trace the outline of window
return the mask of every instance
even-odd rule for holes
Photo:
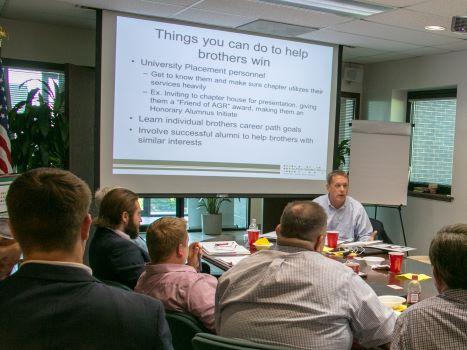
[[[454,143],[456,110],[456,89],[447,90],[408,92],[407,121],[412,124],[412,136],[410,162],[410,181],[409,190],[417,192],[428,192],[429,187],[434,188],[434,192],[441,194],[451,194],[452,170]],[[435,184],[437,187],[429,184]]]
[[[14,107],[17,103],[26,99],[28,92],[36,88],[40,89],[45,100],[48,102],[49,97],[45,90],[46,89],[42,81],[48,84],[48,85],[54,92],[54,83],[56,83],[61,90],[65,88],[65,76],[63,72],[52,71],[33,69],[15,68],[7,66],[6,65],[5,72],[8,82],[10,96],[9,103],[11,107]],[[37,100],[37,94],[36,96],[36,102]]]
[[[222,213],[222,224],[223,230],[242,230],[247,228],[248,214],[248,198],[231,198],[229,202],[222,202],[219,213]],[[186,198],[184,202],[185,216],[187,220],[189,230],[201,230],[201,217],[204,212],[198,209],[199,198]]]
[[[359,119],[359,115],[360,95],[356,93],[352,93],[342,92],[340,102],[340,113],[338,129],[338,146],[342,141],[351,139],[351,122],[355,119]],[[349,171],[349,157],[346,153],[344,156],[345,164],[340,167],[343,171]]]
[[[198,208],[199,198],[140,198],[139,202],[142,209],[142,225],[146,226],[158,219],[165,216],[171,216],[184,217],[187,221],[189,231],[201,231],[201,218],[203,211]],[[223,230],[243,230],[247,228],[248,224],[248,212],[249,200],[246,198],[231,198],[229,202],[225,202],[221,205],[220,212],[222,214],[222,224]]]
[[[139,201],[142,210],[141,214],[142,218],[142,225],[149,225],[154,221],[162,217],[169,216],[177,216],[176,205],[177,198],[140,198]]]

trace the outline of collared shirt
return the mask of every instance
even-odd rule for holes
[[[117,229],[107,228],[111,230],[121,237],[127,240],[130,240],[131,242],[131,239],[129,235],[122,231]]]
[[[396,318],[394,312],[380,303],[374,291],[354,272],[340,263],[325,257],[321,254],[300,248],[279,245],[277,250],[264,250],[244,259],[220,277],[216,297],[216,330],[220,336],[234,337],[271,345],[276,345],[298,349],[350,349],[354,337],[362,346],[371,347],[390,342]]]
[[[146,265],[145,270],[140,277],[135,288],[136,292],[148,295],[158,299],[162,302],[167,310],[183,311],[190,313],[200,320],[209,330],[214,331],[214,311],[215,293],[217,285],[217,279],[211,275],[199,273],[191,266],[179,264],[156,264],[154,265]]]
[[[390,348],[396,350],[402,349],[406,350],[415,349],[431,350],[438,349],[465,349],[467,346],[467,290],[457,289],[453,289],[445,292],[437,296],[426,299],[409,308],[399,316],[396,324],[393,341]]]
[[[109,228],[107,228],[111,230],[121,237],[125,239],[130,241],[143,250],[147,253],[148,253],[148,250],[146,242],[140,235],[133,239],[127,234],[124,232],[120,230]]]
[[[91,276],[92,274],[92,269],[84,264],[71,262],[54,261],[42,260],[27,260],[23,262],[22,261],[21,266],[23,266],[30,263],[45,264],[61,266],[65,266],[76,267],[83,269],[89,273]]]
[[[361,203],[349,196],[347,196],[343,206],[337,209],[331,205],[328,194],[316,198],[312,201],[321,205],[327,214],[327,229],[332,230],[339,231],[339,239],[343,241],[367,241],[373,231],[371,223],[365,210]]]
[[[148,253],[148,250],[146,242],[139,234],[136,238],[130,240],[132,241],[132,242],[147,253]]]

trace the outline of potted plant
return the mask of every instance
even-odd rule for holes
[[[223,202],[232,202],[227,198],[212,198],[202,198],[199,200],[198,209],[203,209],[207,212],[202,215],[202,230],[205,234],[212,235],[220,235],[222,232],[222,216],[219,212],[220,207]]]
[[[346,161],[345,156],[351,155],[350,154],[350,146],[349,144],[350,140],[348,139],[343,139],[339,144],[337,148],[337,165],[338,169],[341,169],[344,164],[345,166]]]
[[[25,100],[16,104],[8,113],[12,155],[12,161],[14,165],[19,173],[35,168],[42,167],[47,167],[68,168],[69,146],[69,125],[67,116],[65,114],[65,95],[63,91],[60,91],[58,85],[54,82],[53,90],[45,81],[39,81],[45,86],[42,93],[39,88],[33,89],[29,92]],[[48,101],[43,97],[46,93]]]

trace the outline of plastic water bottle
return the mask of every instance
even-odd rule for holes
[[[258,228],[257,223],[255,218],[252,218],[249,226],[249,230],[258,230]]]
[[[413,274],[415,275],[412,275],[412,279],[409,283],[407,291],[407,303],[408,305],[412,305],[420,301],[421,287],[421,286],[418,280],[418,275]]]
[[[250,246],[250,248],[253,247],[254,242],[259,239],[259,232],[257,224],[256,219],[252,218],[248,229],[247,232],[248,242]]]

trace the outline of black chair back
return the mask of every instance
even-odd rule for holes
[[[192,344],[192,340],[194,336],[198,333],[207,333],[209,332],[201,322],[192,315],[188,313],[175,311],[166,311],[166,317],[172,336],[172,343],[175,350],[188,350],[193,349]]]
[[[377,231],[377,235],[376,235],[375,239],[380,240],[382,240],[384,243],[393,244],[393,241],[390,239],[385,230],[382,222],[376,219],[370,218],[370,221],[374,231]]]
[[[291,350],[288,348],[277,346],[261,344],[245,340],[233,338],[228,338],[210,334],[203,333],[199,333],[195,335],[192,341],[194,350],[260,350]]]

